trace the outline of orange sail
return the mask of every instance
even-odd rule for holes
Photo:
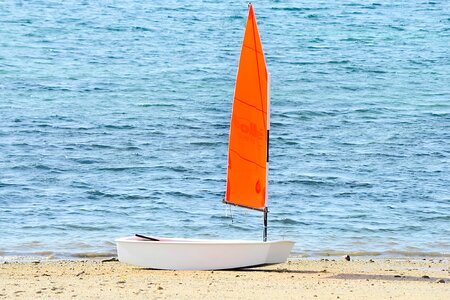
[[[268,120],[269,116],[268,91],[268,74],[253,7],[249,4],[249,11],[237,74],[230,129],[226,194],[224,202],[240,206],[262,210],[266,207],[268,156]]]

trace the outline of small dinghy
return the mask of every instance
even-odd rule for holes
[[[230,129],[227,178],[226,189],[224,203],[263,212],[263,241],[241,240],[209,240],[153,237],[140,235],[116,239],[119,261],[146,268],[180,270],[201,270],[230,269],[269,264],[282,263],[286,261],[295,242],[286,240],[272,241],[267,241],[267,215],[268,157],[270,117],[269,102],[269,75],[266,65],[253,7],[249,3],[249,10],[237,74]]]

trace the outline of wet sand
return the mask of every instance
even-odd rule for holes
[[[8,262],[0,265],[0,299],[34,299],[38,298],[65,299],[90,299],[94,298],[117,299],[142,299],[146,298],[157,299],[297,299],[419,299],[450,299],[450,279],[449,258],[379,259],[360,259],[348,261],[342,258],[334,259],[308,260],[292,260],[287,263],[256,268],[227,271],[167,271],[143,269],[108,260],[68,261],[52,261]]]

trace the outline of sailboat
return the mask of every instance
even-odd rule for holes
[[[267,207],[269,128],[270,124],[269,115],[269,75],[266,64],[253,7],[249,3],[249,9],[237,74],[231,120],[228,155],[228,164],[226,190],[223,202],[230,205],[261,211],[263,215],[263,237],[261,241],[251,240],[211,240],[172,238],[138,235],[116,239],[118,257],[119,261],[145,268],[179,270],[207,270],[230,269],[285,262],[295,242],[286,240],[267,241],[267,219],[268,211]]]

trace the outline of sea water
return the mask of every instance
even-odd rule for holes
[[[141,1],[135,0],[66,1],[35,0],[31,1],[0,1],[0,256],[41,256],[58,258],[115,255],[114,238],[137,233],[162,236],[216,239],[262,239],[262,213],[222,205],[225,187],[228,133],[235,78],[247,12],[246,1]],[[344,253],[367,255],[450,255],[450,1],[426,1],[308,1],[253,1],[271,79],[271,112],[269,215],[269,239],[290,239],[296,241],[293,254],[316,257]]]

